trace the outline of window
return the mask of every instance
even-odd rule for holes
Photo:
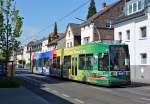
[[[133,13],[132,12],[132,4],[130,4],[129,7],[129,14]]]
[[[142,2],[140,1],[138,1],[138,10],[141,10],[142,8]]]
[[[70,38],[70,31],[68,31],[68,34]]]
[[[141,56],[141,64],[147,64],[147,54],[146,53],[142,53]]]
[[[93,68],[93,62],[95,62],[94,59],[93,54],[87,54],[85,55],[80,55],[79,58],[79,69],[82,70],[92,70]]]
[[[80,70],[84,70],[86,68],[84,68],[86,64],[85,61],[85,57],[86,59],[85,55],[80,55],[79,58],[79,68]]]
[[[127,39],[128,40],[130,40],[130,30],[128,30],[126,31]]]
[[[110,70],[129,70],[129,65],[130,67],[129,60],[129,53],[128,46],[110,46]]]
[[[60,57],[54,57],[53,66],[53,68],[60,69]]]
[[[67,48],[69,48],[69,43],[67,43]]]
[[[86,69],[88,70],[92,70],[92,68],[93,58],[94,58],[92,54],[88,54],[90,55],[86,55],[85,61],[86,63]]]
[[[121,43],[122,39],[122,32],[119,32],[119,40]]]
[[[72,47],[72,42],[70,42],[70,47]]]
[[[142,38],[147,37],[146,30],[147,32],[147,28],[146,27],[142,27],[140,28],[141,32],[141,36]]]
[[[105,23],[103,24],[105,24],[105,28],[111,28],[111,23],[112,23],[110,19],[105,19]]]
[[[50,61],[49,63],[49,58],[43,58],[43,65],[44,67],[48,67],[50,64],[49,65]]]
[[[71,69],[71,56],[64,56],[64,65],[63,66],[64,70]]]
[[[133,6],[133,12],[136,12],[137,10],[137,3],[134,3]]]
[[[85,44],[89,43],[90,39],[90,37],[86,37],[85,36],[84,41]]]
[[[99,64],[99,70],[108,70],[109,62],[109,58],[108,54],[101,53],[103,54],[99,54],[99,62],[98,60]]]

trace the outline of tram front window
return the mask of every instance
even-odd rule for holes
[[[111,71],[116,70],[121,70],[128,71],[129,69],[129,56],[128,47],[126,46],[111,46],[110,49],[110,70],[113,70]]]

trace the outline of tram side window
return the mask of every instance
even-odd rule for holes
[[[58,58],[54,57],[53,62],[53,68],[56,68],[57,64],[57,59]]]
[[[65,56],[64,59],[64,64],[63,68],[66,69],[71,69],[71,56]]]
[[[110,69],[108,68],[109,66],[109,58],[108,54],[106,54],[102,53],[104,54],[99,54],[99,69],[100,71],[104,71]]]
[[[48,58],[44,58],[44,67],[48,67],[50,64],[50,59]]]
[[[92,54],[88,54],[87,56],[86,54],[86,60],[85,58],[86,64],[86,69],[88,70],[92,70],[92,65],[93,67],[92,63],[93,65],[93,58],[94,58]]]
[[[89,54],[85,55],[80,55],[79,58],[79,69],[82,70],[92,70],[93,68],[93,63],[94,59],[93,54]]]
[[[57,57],[57,64],[56,68],[59,69],[60,69],[60,57]]]
[[[42,67],[42,59],[38,59],[37,62],[37,67]]]
[[[53,64],[53,68],[60,69],[60,57],[55,57],[54,60]]]
[[[79,68],[80,70],[84,70],[86,68],[84,68],[86,64],[85,59],[86,58],[85,55],[79,55]]]

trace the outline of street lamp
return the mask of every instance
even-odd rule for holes
[[[30,70],[32,71],[32,75],[33,74],[32,61],[32,55],[31,46],[29,47],[30,55]]]

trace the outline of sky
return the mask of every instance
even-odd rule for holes
[[[23,21],[24,23],[22,29],[22,34],[19,40],[23,43],[21,44],[25,44],[30,41],[34,39],[40,39],[43,37],[48,37],[48,33],[53,32],[54,25],[53,27],[54,22],[65,16],[73,10],[79,7],[80,7],[80,9],[58,22],[57,21],[58,28],[58,32],[64,32],[66,31],[66,27],[68,23],[80,23],[82,22],[74,18],[79,18],[85,20],[87,15],[89,4],[90,3],[88,3],[83,6],[81,6],[81,5],[90,0],[16,0],[16,6],[18,10],[19,8],[20,14],[24,19]],[[106,1],[108,5],[109,4],[110,4],[117,1],[118,0],[95,0],[97,11],[97,12],[101,10],[102,6],[102,2]]]

